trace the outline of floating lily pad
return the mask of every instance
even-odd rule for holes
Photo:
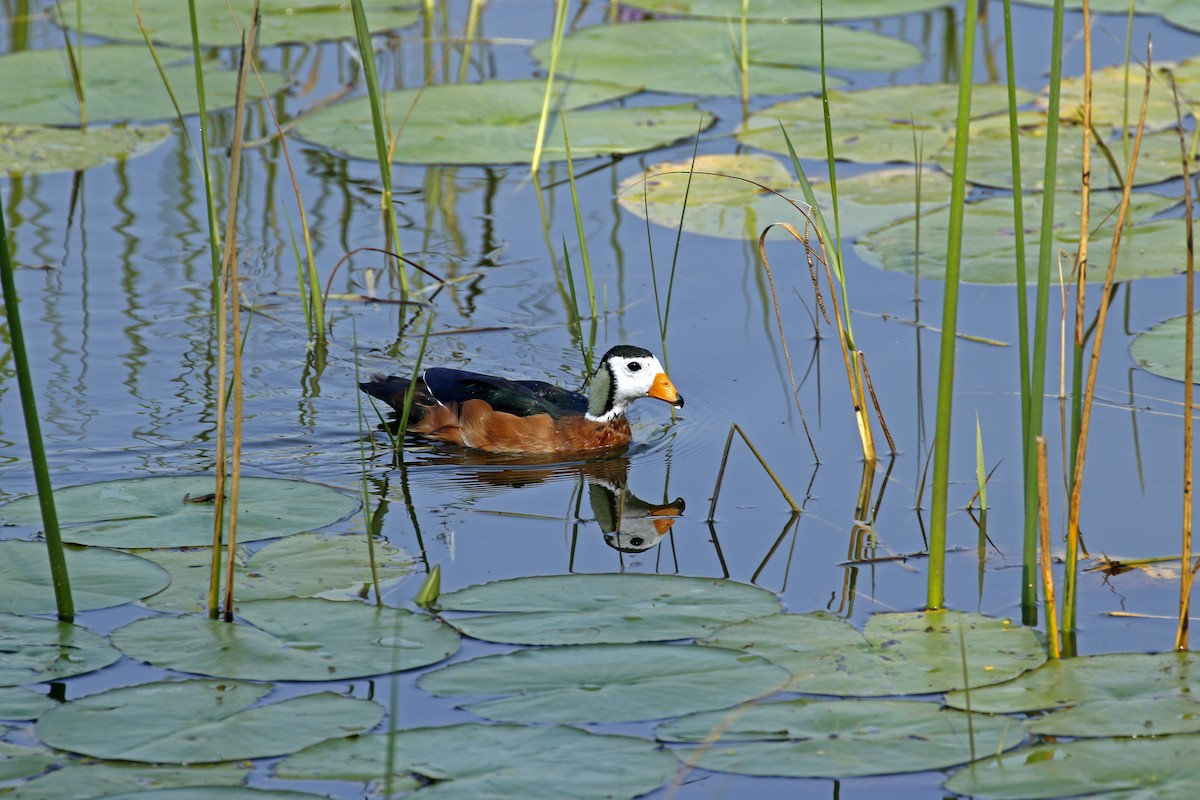
[[[945,709],[933,703],[909,701],[794,701],[753,705],[749,708],[693,715],[658,725],[656,735],[660,740],[674,742],[715,742],[698,753],[697,766],[712,770],[762,776],[846,778],[941,769],[972,760],[972,736],[976,753],[989,755],[1021,744],[1026,737],[1012,719],[976,714],[969,720],[969,714]]]
[[[393,159],[397,162],[436,164],[495,164],[528,162],[532,156],[546,85],[538,79],[438,85],[384,94],[384,102],[389,112],[392,130],[398,133]],[[582,108],[612,101],[631,94],[630,89],[609,84],[577,81],[559,85],[573,159],[638,152],[659,147],[692,136],[712,125],[715,119],[694,105]],[[355,158],[377,158],[368,99],[360,96],[305,116],[298,125],[298,133],[308,140]],[[562,128],[556,112],[548,122],[543,151],[545,160],[566,160]]]
[[[965,645],[967,664],[966,686],[980,687],[1008,680],[1043,663],[1047,659],[1032,630],[1003,619],[956,612],[873,614],[861,634],[842,619],[821,612],[809,614],[787,614],[753,620],[723,628],[702,643],[759,654],[793,673],[788,690],[816,694],[869,697],[936,693],[964,686],[962,649]]]
[[[646,645],[583,645],[541,650],[524,650],[462,662],[425,674],[417,685],[437,696],[478,695],[511,695],[503,698],[465,704],[465,708],[485,718],[499,721],[562,723],[615,722],[657,719],[697,711],[728,707],[772,693],[787,684],[788,674],[759,657],[704,646]]]
[[[250,759],[290,753],[329,738],[355,735],[371,729],[382,719],[384,708],[372,701],[339,695],[332,692],[298,696],[266,704],[259,702],[275,688],[271,685],[202,680],[160,682],[119,688],[79,698],[45,713],[37,723],[38,736],[51,747],[100,758],[156,763],[191,764]]]
[[[140,478],[79,485],[56,490],[55,497],[63,539],[71,543],[123,548],[155,548],[211,545],[214,504],[198,500],[213,492],[213,477],[206,476]],[[356,511],[359,502],[331,488],[302,481],[250,477],[241,479],[237,540],[244,542],[280,537],[329,525]],[[42,521],[36,496],[27,496],[0,507],[0,516],[13,524],[36,525]]]
[[[136,791],[114,795],[106,795],[102,800],[321,800],[329,795],[274,789],[261,789],[249,787],[209,786],[195,786]]]
[[[780,604],[775,594],[750,585],[714,579],[640,574],[594,574],[526,577],[474,586],[441,596],[440,605],[444,610],[502,612],[454,619],[450,623],[468,636],[489,641],[522,644],[567,644],[626,643],[683,639],[704,635],[726,623],[779,612]]]
[[[669,780],[680,765],[673,755],[647,740],[628,736],[596,735],[571,727],[529,727],[506,725],[465,724],[398,731],[394,737],[393,791],[407,791],[420,787],[414,775],[434,782],[418,795],[429,800],[451,798],[490,799],[551,796],[579,800],[635,797],[649,792]],[[380,794],[388,767],[387,753],[390,742],[387,735],[373,735],[319,744],[283,760],[274,768],[275,777],[288,779],[354,781],[371,784],[370,793]]]
[[[945,84],[891,86],[852,91],[830,91],[829,99],[835,154],[839,160],[870,162],[915,162],[919,150],[927,158],[938,151],[950,140],[957,112],[957,86]],[[806,97],[777,104],[751,114],[736,136],[743,143],[785,155],[789,152],[779,124],[785,127],[798,156],[825,161],[826,155],[823,105],[820,97]],[[971,95],[973,120],[1002,112],[1008,108],[1007,87],[991,84],[976,84]],[[1036,97],[1032,92],[1017,91],[1018,104],[1029,103]]]
[[[1184,226],[1182,219],[1150,219],[1178,202],[1174,199],[1146,192],[1133,193],[1128,217],[1130,225],[1123,235],[1116,273],[1116,281],[1176,275],[1186,267],[1186,246]],[[970,283],[1015,283],[1014,227],[1011,197],[991,197],[965,205],[961,280]],[[916,228],[911,220],[870,232],[855,243],[855,251],[865,262],[890,271],[913,273],[917,266]],[[1089,279],[1100,280],[1106,272],[1116,214],[1112,212],[1121,197],[1118,192],[1093,192],[1090,217],[1093,229],[1089,245]],[[942,280],[945,272],[945,245],[949,222],[949,211],[944,208],[921,214],[920,277]],[[1069,274],[1079,235],[1079,196],[1057,192],[1054,233],[1056,252],[1063,250],[1062,262],[1063,274]],[[1042,195],[1024,195],[1023,208],[1026,227],[1026,271],[1028,282],[1035,282],[1039,243],[1037,237],[1041,214]]]
[[[92,610],[119,605],[146,597],[165,588],[170,580],[167,571],[150,561],[131,554],[100,548],[65,548],[64,554],[71,585],[71,593],[76,611]],[[43,541],[0,540],[0,612],[24,614],[51,614],[57,610],[46,545]]]
[[[148,152],[165,140],[171,130],[165,126],[115,127],[79,129],[64,129],[41,126],[0,124],[0,172],[27,175],[69,170],[82,171],[113,161],[135,158]]]
[[[895,15],[905,15],[936,8],[945,4],[944,0],[855,0],[848,3],[825,3],[824,16],[826,20],[863,18],[870,19]],[[739,18],[743,7],[734,0],[628,0],[624,5],[657,13],[709,17],[725,20]],[[821,15],[820,0],[756,0],[744,9],[748,19],[763,20],[819,20]]]
[[[1200,7],[1188,0],[1138,0],[1133,10],[1138,14],[1160,15],[1169,23],[1188,30],[1200,32]],[[1119,14],[1122,18],[1128,14],[1130,7],[1128,0],[1093,0],[1089,5],[1092,14],[1103,13]],[[1048,7],[1053,5],[1054,0],[1019,0],[1026,4]],[[1068,0],[1064,4],[1065,8],[1075,10],[1082,9],[1082,0]]]
[[[6,742],[0,742],[0,781],[10,781],[35,776],[57,760],[49,751],[24,747]]]
[[[1186,315],[1168,319],[1137,335],[1130,346],[1130,352],[1137,366],[1142,369],[1153,374],[1183,382],[1185,375],[1185,353]],[[1195,374],[1192,379],[1200,383],[1200,374]],[[1194,345],[1196,342],[1196,330],[1193,334]],[[1193,328],[1200,328],[1200,323],[1196,323]]]
[[[563,38],[557,64],[558,73],[581,79],[603,81],[660,92],[694,95],[738,96],[743,89],[739,62],[740,36],[726,21],[670,19],[585,27]],[[821,66],[820,26],[811,25],[754,24],[747,27],[749,59],[749,90],[753,96],[820,91],[820,73],[796,68]],[[920,64],[921,54],[912,44],[865,30],[830,26],[825,29],[827,68],[893,71]],[[534,47],[531,55],[548,69],[554,44],[549,38]]]
[[[48,696],[31,690],[20,688],[0,688],[0,719],[11,720],[30,720],[35,719],[43,713],[56,705]]]
[[[153,60],[144,45],[104,45],[84,48],[80,52],[88,124],[118,121],[145,121],[175,118],[176,112]],[[65,51],[60,48],[13,52],[0,56],[0,118],[7,123],[76,126],[81,122]],[[196,114],[195,74],[189,54],[182,62],[173,61],[164,52],[163,59],[167,79],[184,114]],[[236,74],[220,70],[216,63],[204,64],[206,101],[209,111],[234,106]],[[283,79],[277,74],[264,71],[261,76],[269,94],[283,89]],[[257,81],[250,81],[247,92],[252,100],[261,96]]]
[[[223,785],[236,786],[246,779],[247,770],[244,765],[224,764],[169,767],[117,762],[99,762],[72,760],[61,764],[58,768],[27,782],[17,785],[4,795],[5,800],[91,800],[129,792],[154,790],[172,787],[199,787],[210,788]]]
[[[971,709],[991,713],[1023,712],[1080,705],[1089,702],[1114,699],[1131,701],[1194,692],[1197,687],[1195,670],[1200,664],[1200,657],[1190,653],[1137,654],[1117,653],[1049,661],[1036,670],[1006,683],[972,690],[970,694]],[[964,708],[967,700],[965,693],[954,692],[947,695],[946,702],[953,707]]]
[[[5,654],[0,660],[0,686],[14,686],[58,680],[100,669],[116,661],[120,656],[119,652],[103,638],[81,627],[52,620],[0,613],[0,653]]]
[[[350,4],[318,0],[260,0],[259,46],[353,38],[355,31]],[[116,9],[106,0],[64,0],[54,12],[57,22],[67,27],[74,27],[82,4],[83,31],[90,36],[141,42],[143,38],[132,6]],[[243,30],[249,22],[253,0],[230,0],[217,3],[195,3],[195,9],[199,40],[202,47],[240,46]],[[188,4],[170,0],[138,0],[137,7],[152,41],[180,47],[190,47],[192,43]],[[379,32],[411,25],[418,17],[416,10],[398,8],[396,0],[364,0],[363,4],[371,31]]]
[[[1123,63],[1094,70],[1092,74],[1092,123],[1101,132],[1128,130],[1131,136],[1136,127],[1145,83],[1145,70],[1135,62],[1127,68]],[[1156,79],[1151,82],[1149,103],[1147,108],[1146,131],[1175,127],[1177,120],[1175,106],[1170,88],[1166,81]],[[1060,83],[1060,117],[1065,121],[1078,124],[1082,119],[1084,80],[1081,75],[1064,77]],[[1044,88],[1037,105],[1044,110],[1048,107],[1048,88]],[[1161,72],[1162,66],[1155,62],[1155,72]],[[1176,134],[1177,158],[1178,154],[1178,138]],[[1186,118],[1187,112],[1185,107],[1183,113]]]
[[[1129,736],[1148,736],[1185,733],[1200,733],[1200,701],[1189,692],[1172,696],[1129,699],[1098,700],[1030,720],[1025,729],[1040,735],[1082,738]]]
[[[128,655],[161,667],[211,676],[253,680],[327,681],[363,677],[424,666],[446,658],[459,649],[460,639],[454,630],[435,619],[400,609],[318,599],[294,599],[241,602],[239,612],[245,622],[232,624],[194,616],[142,619],[128,624],[112,633],[113,642]]]
[[[624,208],[643,218],[648,213],[653,223],[677,229],[682,215],[684,230],[697,234],[755,241],[765,226],[777,222],[789,222],[803,232],[805,219],[788,201],[747,181],[753,181],[781,193],[807,210],[799,184],[775,158],[761,154],[705,155],[696,157],[690,189],[688,183],[690,161],[662,162],[648,166],[643,175],[632,175],[622,183],[618,200]],[[837,181],[842,237],[850,238],[914,214],[918,169],[907,167],[860,174]],[[950,178],[940,170],[920,169],[922,210],[944,206],[949,200]],[[831,221],[827,182],[814,182],[813,188]],[[686,214],[682,209],[686,193]]]
[[[1194,797],[1200,777],[1200,735],[1154,738],[1085,740],[1062,744],[1045,744],[1004,754],[975,763],[954,774],[944,785],[948,790],[982,800],[1040,800],[1047,798],[1086,796],[1098,798],[1135,797],[1147,800],[1189,800]]]
[[[373,591],[371,564],[372,549],[381,592],[386,592],[412,571],[412,559],[402,550],[384,541],[371,542],[362,534],[326,535],[307,533],[288,537],[269,544],[248,557],[244,550],[238,554],[234,586],[238,602],[291,597],[319,597],[335,600],[361,599]],[[166,610],[197,611],[206,609],[211,557],[210,548],[175,551],[155,551],[145,556],[170,571],[171,583],[167,589],[145,600],[145,606]]]

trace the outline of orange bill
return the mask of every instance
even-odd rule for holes
[[[669,403],[677,408],[682,408],[684,404],[683,399],[665,373],[659,373],[655,377],[649,390],[647,396],[662,400]]]

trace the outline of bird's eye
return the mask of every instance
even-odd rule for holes
[[[630,372],[636,372],[641,370],[643,364],[635,361],[628,364],[628,368]]]

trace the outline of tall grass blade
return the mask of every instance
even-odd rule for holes
[[[557,72],[557,65],[562,43],[567,15],[568,0],[555,0],[554,30],[552,36],[550,65],[548,69],[546,86],[530,168],[531,175],[535,178],[540,164],[549,117]]]
[[[1046,636],[1051,658],[1057,659],[1061,657],[1051,549],[1050,530],[1049,487],[1047,464],[1047,450],[1045,436],[1039,436],[1036,441],[1037,453],[1037,470],[1039,511],[1040,561],[1043,590],[1045,601]]]
[[[220,276],[219,228],[208,154],[208,122],[205,86],[203,72],[196,9],[196,0],[188,0],[188,8],[191,33],[195,84],[198,106],[198,123],[200,127],[200,145],[201,163],[204,180],[210,256],[213,286],[213,309],[216,313],[219,292]]]

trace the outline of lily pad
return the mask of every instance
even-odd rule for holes
[[[753,620],[723,628],[702,643],[759,654],[793,673],[788,690],[816,694],[868,697],[935,693],[963,687],[962,649],[965,645],[967,664],[966,686],[979,687],[1008,680],[1043,663],[1047,659],[1032,630],[1003,619],[949,611],[945,612],[873,614],[861,634],[843,620],[825,613],[787,614]]]
[[[245,622],[232,624],[195,616],[141,619],[123,626],[112,634],[113,642],[126,654],[160,667],[219,677],[253,680],[327,681],[362,677],[421,667],[442,660],[458,650],[461,641],[455,631],[439,621],[406,610],[319,599],[291,598],[240,603],[239,612]]]
[[[948,790],[980,799],[1021,800],[1083,796],[1099,798],[1136,797],[1159,800],[1188,800],[1195,797],[1197,783],[1200,779],[1200,736],[1187,735],[1155,738],[1085,740],[1062,744],[1045,744],[1015,751],[977,762],[954,774],[944,785]]]
[[[34,776],[40,773],[47,767],[56,762],[56,758],[49,751],[25,747],[5,742],[0,742],[0,782],[11,781]]]
[[[350,4],[320,0],[261,0],[258,34],[260,46],[319,41],[355,37],[355,29]],[[140,42],[143,38],[132,5],[122,10],[115,10],[108,0],[64,0],[53,13],[60,24],[72,29],[82,9],[83,30],[87,35]],[[241,45],[241,32],[249,22],[253,0],[231,0],[227,2],[194,4],[201,47],[226,47]],[[137,6],[151,41],[179,47],[190,47],[192,43],[188,4],[170,0],[138,0]],[[397,8],[401,4],[391,0],[364,0],[363,4],[371,32],[381,32],[410,25],[418,19],[416,10]]]
[[[49,709],[54,707],[56,703],[44,694],[21,688],[0,688],[0,719],[9,720],[30,720],[35,719]]]
[[[87,123],[173,119],[177,114],[145,44],[89,46],[80,50]],[[63,48],[13,52],[0,56],[0,117],[6,123],[77,126],[81,123],[79,108],[71,81],[68,58]],[[166,77],[184,114],[194,114],[199,110],[195,90],[195,75],[190,55],[180,61],[173,61],[163,53]],[[234,106],[236,74],[221,70],[219,63],[204,64],[206,104],[210,111]],[[280,91],[285,83],[280,75],[264,71],[262,75],[268,94]],[[257,81],[251,81],[247,91],[250,99],[262,97]]]
[[[690,189],[688,185],[690,161],[662,162],[645,167],[644,175],[632,175],[622,183],[618,200],[626,210],[660,225],[677,229],[682,215],[684,230],[696,234],[755,241],[765,226],[777,222],[790,222],[802,231],[805,220],[792,204],[772,192],[766,191],[748,180],[777,191],[807,209],[799,184],[775,158],[761,154],[705,155],[696,157]],[[851,238],[914,214],[918,169],[909,167],[871,172],[839,179],[838,192],[842,237]],[[939,207],[948,203],[950,180],[944,172],[932,169],[920,169],[922,210]],[[828,210],[828,183],[813,182],[813,189]],[[683,208],[685,194],[687,201],[686,214]]]
[[[368,731],[382,719],[384,708],[373,701],[343,696],[330,692],[298,696],[267,704],[258,702],[273,690],[272,685],[202,680],[151,683],[119,688],[83,697],[49,711],[37,722],[37,732],[46,745],[99,758],[141,762],[187,764],[241,760],[285,754],[332,737],[350,736]]]
[[[478,695],[510,695],[503,698],[465,704],[464,708],[487,719],[508,722],[582,723],[617,722],[657,719],[697,711],[728,707],[775,692],[787,684],[788,674],[759,657],[709,647],[645,644],[637,645],[585,645],[539,650],[524,650],[461,662],[427,673],[418,680],[418,687],[439,696]]]
[[[201,499],[213,492],[213,477],[203,476],[138,478],[81,485],[60,489],[54,493],[64,540],[72,543],[122,548],[154,548],[211,545],[214,505]],[[328,487],[301,481],[251,477],[241,479],[237,540],[244,542],[280,537],[329,525],[355,512],[359,501]],[[0,516],[13,524],[36,525],[42,521],[36,496],[27,496],[0,507]]]
[[[895,15],[906,15],[939,7],[945,4],[945,0],[856,0],[845,3],[825,3],[824,18],[828,20],[864,18],[871,19]],[[656,13],[709,17],[725,20],[738,18],[742,11],[742,6],[733,0],[627,0],[624,5]],[[819,20],[821,15],[820,0],[756,0],[744,9],[748,19],[763,20]]]
[[[1026,729],[1039,735],[1081,738],[1131,736],[1147,736],[1186,733],[1200,733],[1200,702],[1189,692],[1173,696],[1127,699],[1098,700],[1030,720],[1026,725]]]
[[[300,597],[320,597],[333,600],[361,599],[373,590],[371,564],[372,551],[381,592],[385,592],[411,573],[413,560],[402,550],[384,541],[370,542],[364,534],[327,535],[304,533],[272,542],[248,557],[242,550],[237,559],[235,586],[238,601]],[[162,610],[197,611],[206,609],[211,557],[209,548],[175,551],[155,551],[145,556],[170,571],[171,583],[167,589],[145,600],[143,605]]]
[[[972,710],[990,713],[1024,712],[1081,705],[1089,702],[1115,699],[1129,701],[1193,693],[1197,688],[1196,668],[1200,665],[1200,656],[1190,653],[1139,654],[1135,653],[1117,653],[1050,661],[1013,681],[970,691],[970,701]],[[954,692],[947,695],[946,701],[951,707],[964,708],[967,698],[964,693]]]
[[[0,661],[0,686],[14,686],[58,680],[98,670],[118,660],[120,653],[103,638],[79,626],[40,618],[0,614],[0,652],[5,656]]]
[[[502,612],[453,619],[449,622],[468,636],[488,641],[521,644],[573,644],[626,643],[694,638],[706,634],[726,623],[778,612],[780,605],[775,594],[750,585],[714,579],[642,574],[594,574],[526,577],[474,586],[441,596],[440,603],[444,610]]]
[[[247,766],[231,764],[193,765],[186,767],[170,767],[118,762],[100,762],[72,760],[61,764],[59,768],[14,787],[4,796],[5,800],[91,800],[117,794],[173,787],[199,787],[210,788],[223,785],[236,786],[246,779]]]
[[[117,127],[78,129],[64,129],[41,126],[0,124],[0,172],[25,175],[64,171],[83,171],[109,162],[134,158],[149,152],[165,140],[171,130],[166,126]]]
[[[584,80],[605,81],[652,91],[693,95],[738,96],[743,88],[739,63],[740,37],[725,20],[666,20],[644,20],[629,24],[588,26],[563,38],[557,64],[558,73]],[[749,56],[749,90],[753,96],[820,91],[820,72],[796,69],[800,67],[820,67],[820,26],[806,25],[752,24],[746,28]],[[825,29],[827,68],[893,71],[920,64],[922,54],[910,43],[865,30],[831,26]],[[534,47],[531,55],[548,69],[554,43],[547,38]]]
[[[939,151],[951,138],[957,110],[957,86],[948,84],[918,84],[829,92],[830,111],[833,120],[834,152],[838,159],[873,163],[917,161],[918,151],[927,157]],[[745,144],[788,155],[787,143],[780,129],[782,122],[799,157],[825,161],[826,155],[823,105],[820,97],[807,97],[780,103],[751,114],[736,135]],[[972,94],[972,118],[976,119],[1003,112],[1008,108],[1007,89],[1002,85],[976,84]],[[1017,91],[1018,104],[1030,103],[1036,96],[1029,92]]]
[[[304,780],[341,780],[368,783],[370,794],[380,794],[389,765],[393,771],[392,791],[407,791],[420,787],[414,775],[433,782],[418,795],[429,800],[464,797],[473,800],[499,800],[518,797],[552,797],[579,800],[637,797],[668,781],[680,765],[674,756],[646,739],[614,735],[596,735],[571,727],[529,727],[509,725],[465,724],[398,731],[394,738],[394,762],[388,763],[389,737],[381,734],[328,742],[308,748],[280,762],[273,771],[277,778]]]
[[[1115,280],[1174,276],[1185,268],[1187,247],[1182,219],[1151,219],[1177,202],[1175,198],[1139,191],[1132,196],[1127,229],[1122,238]],[[965,205],[961,280],[970,283],[1015,283],[1014,226],[1011,198],[998,196]],[[913,273],[918,264],[914,222],[907,220],[869,233],[855,244],[855,251],[865,262],[886,270]],[[1118,192],[1093,192],[1090,217],[1094,224],[1089,245],[1089,277],[1099,281],[1107,269],[1112,233],[1116,220],[1114,209],[1120,198]],[[921,214],[920,276],[924,278],[944,279],[946,234],[949,226],[949,211],[944,207]],[[1054,237],[1062,261],[1064,274],[1069,274],[1079,235],[1079,196],[1057,192]],[[1035,282],[1042,195],[1024,195],[1023,204],[1026,233],[1027,281]]]
[[[260,789],[251,787],[211,786],[192,786],[138,791],[104,796],[103,800],[322,800],[329,795],[275,789]]]
[[[1167,22],[1187,30],[1200,32],[1200,7],[1188,0],[1137,0],[1134,10],[1137,14],[1160,15]],[[1092,14],[1103,13],[1120,14],[1123,18],[1128,14],[1130,7],[1128,0],[1094,0],[1090,5]],[[1053,5],[1054,0],[1019,0],[1026,4],[1048,7]],[[1077,10],[1082,8],[1082,0],[1067,0],[1064,5],[1067,9]]]
[[[1185,375],[1185,353],[1186,315],[1168,319],[1137,335],[1130,346],[1130,353],[1138,367],[1153,374],[1183,382]],[[1194,381],[1200,382],[1200,374],[1192,376]],[[1196,330],[1193,334],[1194,345],[1196,341]],[[1200,322],[1193,326],[1200,328]]]
[[[434,164],[495,164],[528,162],[532,156],[545,90],[545,81],[522,80],[438,85],[384,94],[384,103],[389,112],[391,129],[398,134],[393,156],[395,162]],[[620,99],[632,93],[630,89],[609,84],[577,81],[557,87],[566,114],[572,159],[641,152],[693,136],[712,125],[716,119],[692,105],[583,108]],[[357,97],[304,116],[296,129],[306,139],[354,158],[377,158],[368,98]],[[556,112],[550,116],[544,141],[543,159],[566,160],[562,129]]]
[[[107,608],[140,599],[163,589],[171,581],[168,572],[152,562],[132,554],[101,548],[68,548],[63,549],[70,581],[72,598],[77,611]],[[23,614],[49,614],[57,611],[46,543],[5,539],[0,542],[0,612]]]
[[[972,752],[989,755],[1020,745],[1026,737],[1012,719],[943,709],[935,703],[895,700],[791,701],[753,705],[745,709],[697,714],[658,725],[655,736],[669,742],[714,742],[698,753],[697,767],[719,771],[762,776],[845,778],[942,769],[972,760]]]

